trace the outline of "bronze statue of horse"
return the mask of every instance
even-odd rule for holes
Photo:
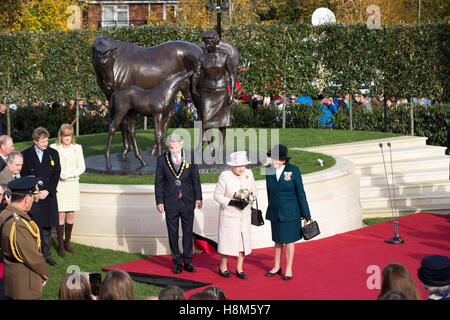
[[[99,85],[109,101],[114,92],[122,88],[132,85],[136,85],[144,89],[149,89],[153,88],[172,75],[182,71],[189,72],[193,70],[201,53],[203,44],[199,45],[184,41],[170,41],[151,47],[143,47],[127,42],[115,40],[104,36],[96,36],[92,46],[92,60]],[[231,44],[221,40],[217,48],[227,51],[232,58],[233,65],[236,75],[239,65],[239,51]],[[121,155],[124,161],[129,150],[128,116],[125,116],[122,124],[120,125],[123,139],[123,146]],[[183,97],[188,98],[191,94],[191,88],[182,88]],[[159,155],[156,143],[151,150],[151,155]],[[174,110],[165,120],[168,126],[174,115]]]
[[[92,48],[92,59],[97,78],[98,84],[109,100],[114,92],[122,88],[132,85],[136,85],[144,89],[150,89],[155,87],[165,79],[172,75],[182,71],[190,72],[193,69],[202,50],[198,45],[183,41],[169,41],[153,47],[142,47],[131,43],[116,40],[102,36],[98,36],[94,41]],[[125,117],[124,122],[121,126],[123,140],[122,159],[125,159],[129,149],[129,125],[127,125],[128,117]],[[190,88],[183,88],[183,96],[187,99],[190,95]],[[169,124],[174,114],[174,112],[166,119]],[[156,144],[152,149],[152,155],[156,155]]]
[[[155,126],[155,142],[158,154],[162,154],[162,145],[164,137],[167,132],[169,122],[165,121],[173,108],[173,104],[177,94],[181,90],[188,90],[190,85],[189,77],[192,75],[192,71],[188,73],[183,71],[170,76],[152,89],[146,90],[138,86],[132,85],[121,89],[113,93],[111,99],[111,112],[112,120],[110,124],[105,155],[108,169],[111,169],[110,156],[110,148],[113,136],[116,130],[120,125],[125,117],[128,116],[128,127],[135,155],[140,161],[143,167],[147,165],[145,161],[138,151],[135,128],[136,115],[140,114],[148,117],[153,115]]]

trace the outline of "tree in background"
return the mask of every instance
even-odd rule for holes
[[[313,11],[320,7],[324,7],[328,8],[334,12],[336,8],[333,1],[321,0],[305,0],[301,1],[291,0],[256,0],[255,3],[256,12],[262,22],[266,24],[279,23],[284,23],[286,24],[300,22],[310,22]]]
[[[173,25],[178,24],[182,24],[195,27],[208,28],[213,26],[215,22],[215,19],[211,13],[206,9],[206,5],[205,0],[179,0],[178,6],[175,10],[171,7],[166,14],[166,19],[162,21],[161,17],[157,16],[156,12],[151,11],[148,21],[149,24],[168,24]]]
[[[171,9],[166,15],[166,19],[164,20],[157,16],[156,12],[151,12],[148,22],[150,24],[182,24],[190,26],[205,28],[213,28],[217,23],[215,10],[212,12],[207,10],[206,5],[209,2],[206,0],[180,0],[177,9],[173,10]],[[229,26],[243,24],[254,24],[259,22],[259,16],[256,14],[254,1],[250,0],[228,0],[229,7],[228,11],[222,13],[221,17],[223,26]]]
[[[402,22],[407,23],[433,22],[440,21],[449,21],[450,13],[450,2],[447,0],[305,0],[301,1],[291,0],[256,0],[255,3],[256,12],[263,23],[283,23],[310,22],[313,11],[320,7],[325,7],[333,11],[336,16],[337,22],[352,23],[357,22],[361,22],[365,23],[370,15],[366,10],[371,5],[376,5],[380,8],[381,14],[381,20],[383,25],[390,25]]]
[[[229,0],[229,10],[221,15],[225,26],[243,25],[250,24],[254,24],[259,23],[259,17],[256,12],[255,8],[256,2],[252,0]]]
[[[0,6],[0,29],[4,31],[51,31],[60,30],[67,31],[67,20],[71,14],[67,12],[67,9],[70,5],[75,4],[79,5],[79,2],[75,0],[17,0],[13,1],[1,1]]]

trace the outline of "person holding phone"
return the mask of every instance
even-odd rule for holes
[[[10,204],[11,196],[11,192],[8,190],[7,189],[6,184],[0,184],[0,212],[1,212],[6,209],[6,207]],[[0,260],[1,262],[1,258]]]

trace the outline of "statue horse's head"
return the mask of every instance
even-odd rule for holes
[[[189,72],[182,71],[174,75],[175,79],[176,78],[175,82],[182,93],[184,101],[190,99],[191,95],[190,85],[191,83],[191,79],[190,79],[193,73],[193,71],[189,71]]]
[[[107,97],[108,97],[113,93],[114,89],[114,74],[113,69],[115,57],[115,53],[117,49],[117,45],[115,40],[102,36],[98,36],[94,41],[92,48],[92,60],[97,76],[98,81],[101,88]]]

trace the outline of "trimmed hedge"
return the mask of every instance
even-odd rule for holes
[[[247,93],[266,95],[282,92],[292,92],[316,97],[321,86],[339,93],[339,87],[353,93],[366,86],[371,86],[374,92],[385,91],[388,95],[400,97],[422,96],[433,98],[439,87],[445,88],[444,99],[449,100],[449,53],[450,24],[444,23],[421,25],[398,25],[378,30],[369,30],[365,24],[336,24],[314,27],[309,24],[302,23],[294,25],[272,25],[238,26],[223,30],[223,38],[237,46],[241,54],[241,66],[248,68],[246,72],[240,72],[238,77]],[[169,40],[183,40],[195,43],[201,43],[202,29],[184,26],[146,26],[42,33],[28,32],[0,33],[0,95],[3,102],[22,104],[40,101],[61,102],[76,98],[105,99],[98,85],[91,60],[91,46],[96,36],[101,34],[119,40],[127,41],[143,46],[153,46]]]
[[[415,135],[428,137],[427,144],[442,146],[446,146],[447,140],[447,136],[446,128],[450,126],[450,105],[446,104],[436,104],[427,107],[423,106],[417,106],[414,108],[415,130]],[[324,128],[319,120],[322,115],[322,111],[316,106],[294,104],[286,107],[286,128]],[[379,108],[375,108],[371,111],[364,110],[360,107],[353,107],[353,122],[354,130],[375,131],[384,131],[384,116],[383,109]],[[410,134],[410,104],[403,104],[388,109],[388,132],[397,133],[406,135]],[[276,128],[281,128],[281,112],[275,107],[266,107],[258,106],[253,112],[253,122],[255,127]],[[249,108],[248,104],[240,104],[233,107],[232,111],[233,119],[233,125],[237,127],[248,127],[249,112]],[[349,116],[344,114],[338,114],[335,120],[335,129],[347,130],[349,126]]]
[[[341,96],[344,90],[356,94],[360,89],[370,87],[372,94],[384,91],[387,96],[434,98],[440,87],[444,88],[444,101],[449,101],[450,60],[448,56],[450,41],[450,23],[391,26],[377,30],[369,30],[365,24],[336,24],[314,27],[309,24],[301,23],[294,25],[272,25],[238,26],[223,30],[223,38],[237,46],[241,54],[241,67],[247,68],[247,72],[240,72],[238,78],[247,93],[266,95],[278,93],[294,93],[316,97],[322,88],[326,94]],[[64,102],[78,98],[93,100],[106,99],[98,85],[91,59],[91,46],[96,36],[101,34],[118,40],[128,41],[143,46],[153,46],[169,40],[183,40],[199,44],[204,30],[185,26],[148,26],[43,33],[29,32],[0,33],[0,102],[24,105],[39,101]],[[46,126],[52,134],[61,123],[71,121],[67,110],[61,109],[54,114],[49,110],[19,109],[12,117],[13,135],[16,141],[27,140],[31,135],[28,131],[37,124]],[[450,125],[448,105],[428,107],[415,107],[415,134],[429,136],[430,143],[444,145],[444,127]],[[289,111],[286,127],[320,127],[319,120],[321,113],[317,108],[293,107]],[[353,129],[378,131],[384,129],[382,111],[377,109],[369,116],[354,106],[353,111]],[[388,131],[410,134],[409,106],[402,106],[388,111]],[[259,110],[253,113],[253,125],[261,127],[281,127],[281,121],[274,121],[279,111],[269,109]],[[108,118],[94,118],[80,120],[80,134],[106,131]],[[238,116],[240,106],[234,113],[234,125],[241,127],[248,126],[248,116]],[[348,120],[344,115],[336,119],[335,128],[348,128]],[[180,114],[178,123],[186,127],[191,121]]]

